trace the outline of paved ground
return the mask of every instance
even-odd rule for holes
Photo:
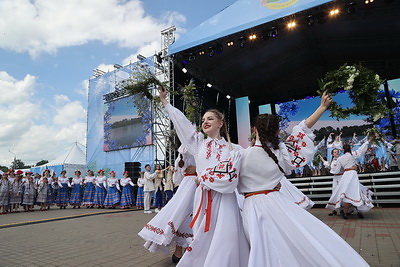
[[[176,265],[170,262],[170,255],[151,254],[143,248],[143,241],[136,235],[147,221],[152,218],[155,214],[145,214],[141,211],[127,210],[122,211],[116,210],[77,209],[68,208],[64,210],[53,209],[46,212],[21,213],[0,215],[0,266],[133,266],[137,267],[148,266],[168,267]],[[331,227],[339,234],[369,262],[371,266],[385,267],[390,266],[400,267],[400,208],[375,208],[366,214],[366,219],[361,220],[354,218],[345,221],[340,216],[328,217],[326,209],[311,209],[312,213]]]

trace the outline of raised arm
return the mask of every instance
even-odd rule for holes
[[[306,119],[306,122],[305,122],[308,128],[310,128],[314,126],[314,125],[322,115],[327,109],[331,103],[332,101],[332,97],[325,91],[321,97],[321,102],[320,106],[316,109],[312,115]]]

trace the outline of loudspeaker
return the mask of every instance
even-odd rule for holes
[[[133,179],[137,180],[140,176],[141,167],[141,163],[139,162],[125,162],[125,171],[128,171],[130,177]]]

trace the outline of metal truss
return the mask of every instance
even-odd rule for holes
[[[166,167],[174,164],[176,156],[176,151],[172,148],[170,143],[169,145],[172,126],[170,120],[163,107],[153,103],[153,141],[155,145],[155,163],[163,165]],[[167,83],[170,91],[174,91],[174,72],[173,61],[169,53],[169,47],[175,42],[175,34],[176,28],[173,26],[166,29],[161,32],[161,50],[154,58],[155,74],[160,80]],[[158,95],[157,88],[153,88],[153,95]],[[171,104],[174,105],[174,99],[172,96],[170,99]]]

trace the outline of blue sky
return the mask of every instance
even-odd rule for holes
[[[177,32],[178,38],[235,1],[235,0],[204,1],[182,0],[169,1],[165,0],[99,0],[95,1],[79,0],[0,0],[0,113],[1,117],[0,132],[0,165],[10,166],[15,155],[27,164],[32,164],[44,159],[51,160],[55,158],[76,140],[85,145],[86,125],[87,89],[89,79],[96,68],[106,71],[112,71],[114,64],[126,65],[131,61],[136,61],[136,54],[150,56],[161,49],[161,30],[174,25],[178,28]]]

